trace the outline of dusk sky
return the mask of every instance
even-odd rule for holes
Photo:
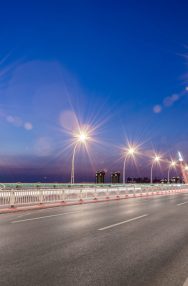
[[[188,32],[188,1],[137,1],[62,1],[39,1],[2,1],[0,12],[0,136],[0,181],[62,181],[66,182],[70,180],[71,158],[73,150],[72,133],[77,131],[78,124],[93,130],[87,150],[83,147],[77,150],[75,162],[75,177],[77,181],[87,181],[95,177],[95,169],[106,169],[108,178],[111,171],[122,170],[123,161],[122,148],[130,142],[140,144],[140,153],[134,166],[128,161],[125,175],[148,176],[153,151],[162,153],[165,159],[176,158],[177,151],[181,150],[187,161],[188,155],[187,143],[188,139]],[[155,169],[155,175],[162,176],[167,169],[164,162],[161,171]]]

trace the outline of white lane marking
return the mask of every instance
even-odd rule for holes
[[[177,206],[182,206],[180,205],[188,204],[188,201],[184,202],[177,204]]]
[[[124,221],[114,224],[107,226],[99,229],[97,229],[101,231],[104,230],[109,229],[120,225],[134,221],[145,217],[149,215],[147,214],[145,214],[140,216]]]
[[[10,222],[13,224],[22,222],[31,221],[43,219],[48,218],[61,216],[65,215],[72,214],[80,212],[81,211],[75,211],[71,212],[68,212],[57,214],[44,216],[32,218],[31,218],[20,220]]]
[[[187,278],[184,283],[183,286],[188,286],[188,278]]]

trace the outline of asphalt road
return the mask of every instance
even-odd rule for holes
[[[0,215],[0,286],[36,286],[40,285],[51,286],[57,285],[66,286],[78,285],[99,286],[121,285],[126,286],[179,286],[188,285],[188,193],[168,196],[158,196],[147,198],[139,198],[102,203],[63,207],[12,214]]]

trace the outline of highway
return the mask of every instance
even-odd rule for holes
[[[7,286],[70,286],[74,285],[83,286],[116,286],[120,285],[127,286],[188,286],[188,193],[172,195],[119,200],[106,202],[54,208],[0,215],[0,286]]]

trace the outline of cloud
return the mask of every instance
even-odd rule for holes
[[[173,105],[174,103],[180,99],[180,96],[178,94],[174,94],[171,96],[169,96],[165,98],[164,97],[163,104],[165,107],[169,107]]]
[[[16,127],[21,127],[27,130],[29,130],[33,129],[33,126],[31,122],[25,122],[21,117],[9,114],[5,114],[7,113],[3,110],[0,110],[0,118],[4,119],[6,122]]]
[[[27,130],[29,130],[33,129],[33,126],[31,122],[25,122],[24,124],[24,128]]]
[[[183,91],[179,94],[173,94],[170,96],[164,98],[162,104],[158,104],[153,107],[153,112],[156,113],[156,114],[161,112],[163,108],[168,108],[172,106],[177,102],[183,97],[187,95],[188,87],[188,86],[186,86],[184,91]]]
[[[155,105],[153,108],[153,112],[155,113],[159,113],[163,110],[162,109],[161,105]]]

